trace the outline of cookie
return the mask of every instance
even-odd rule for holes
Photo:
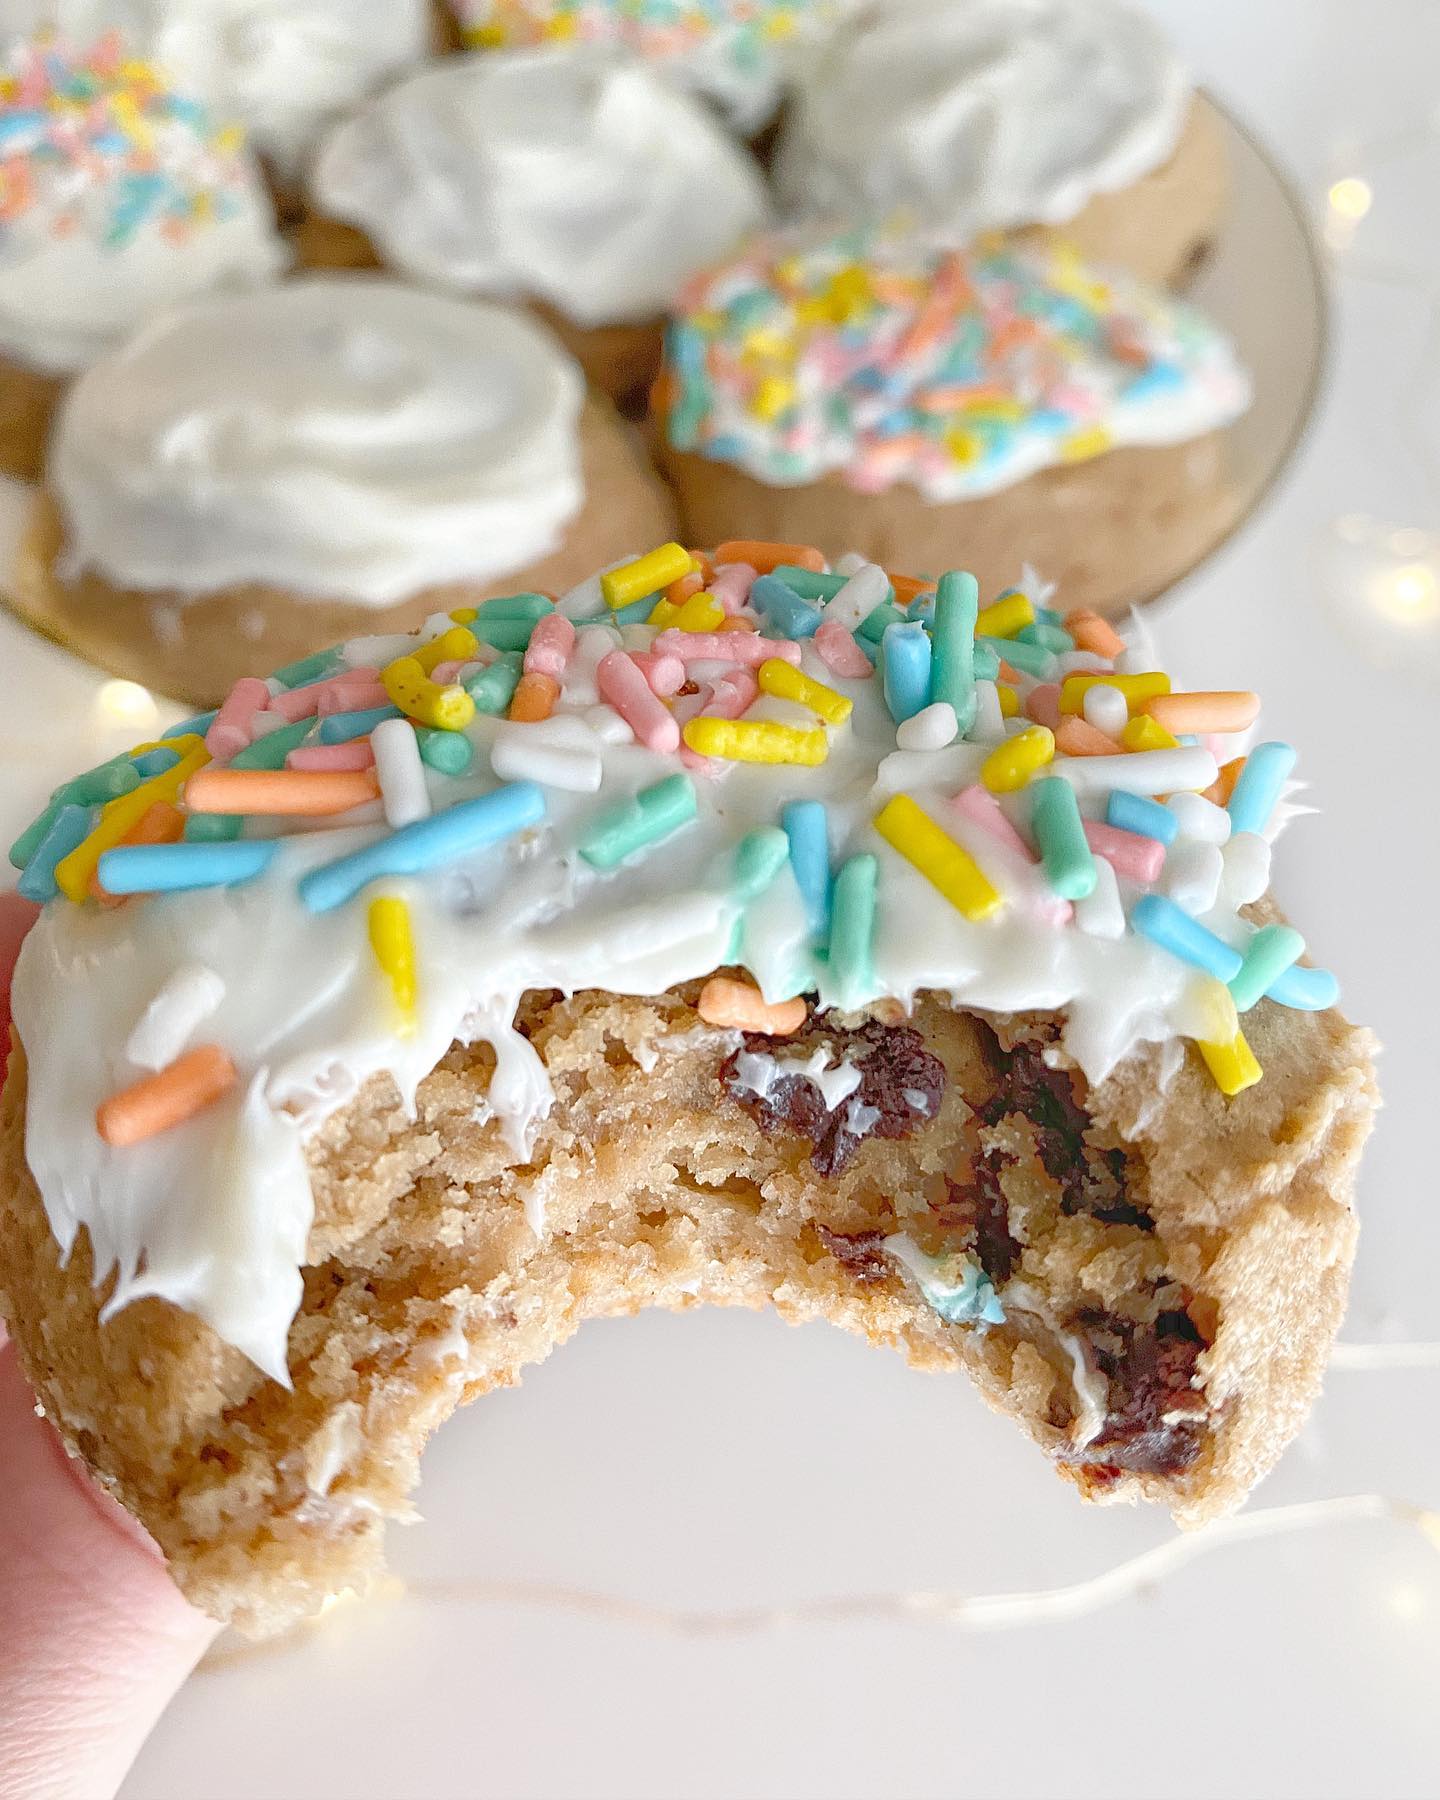
[[[447,59],[392,87],[333,128],[314,159],[307,182],[314,216],[300,232],[301,254],[309,263],[353,266],[363,257],[446,291],[531,302],[563,325],[565,340],[594,381],[618,400],[645,393],[659,367],[664,312],[694,273],[727,255],[768,217],[768,204],[759,168],[703,105],[616,46],[581,45]]]
[[[175,312],[81,377],[67,397],[57,423],[45,490],[8,597],[26,619],[110,670],[201,704],[218,699],[257,662],[295,661],[350,631],[405,629],[439,608],[529,587],[555,592],[672,528],[671,501],[609,403],[586,393],[579,369],[539,325],[509,309],[450,299],[377,277],[311,277],[257,294]]]
[[[16,970],[14,1055],[1,1116],[0,1304],[41,1401],[67,1443],[152,1532],[194,1602],[251,1632],[278,1629],[378,1567],[384,1518],[406,1516],[424,1439],[461,1402],[510,1383],[588,1320],[652,1305],[774,1305],[787,1320],[826,1318],[931,1369],[963,1368],[1088,1500],[1153,1500],[1190,1526],[1235,1507],[1299,1429],[1342,1315],[1355,1238],[1353,1171],[1376,1104],[1369,1037],[1335,1011],[1336,984],[1265,897],[1294,751],[1275,741],[1245,747],[1255,695],[1184,692],[1091,614],[1060,615],[1027,593],[983,597],[963,571],[929,585],[863,562],[833,573],[812,548],[748,541],[700,557],[669,544],[537,608],[513,600],[432,622],[418,638],[355,640],[268,688],[239,685],[216,715],[66,784],[10,854],[44,910]],[[376,672],[390,703],[357,710],[350,689]]]

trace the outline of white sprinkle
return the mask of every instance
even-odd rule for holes
[[[1092,937],[1117,940],[1125,936],[1126,920],[1113,867],[1101,856],[1094,859],[1097,877],[1096,884],[1090,895],[1075,903],[1075,920],[1080,929]]]
[[[634,741],[634,733],[628,723],[609,705],[599,703],[589,708],[583,715],[584,723],[603,743],[613,745],[627,744]]]
[[[973,722],[967,737],[978,743],[997,743],[1005,737],[1005,720],[996,683],[992,680],[980,679],[975,682],[976,709]]]
[[[1128,721],[1129,712],[1127,700],[1120,690],[1106,683],[1098,683],[1086,690],[1083,699],[1083,714],[1087,723],[1114,740],[1118,740]]]
[[[635,554],[620,558],[561,595],[557,603],[557,610],[573,620],[593,618],[607,609],[601,586],[601,575],[636,560]]]
[[[1224,868],[1222,852],[1218,845],[1194,839],[1180,838],[1167,851],[1163,875],[1164,892],[1184,911],[1195,917],[1206,913],[1216,904]]]
[[[562,716],[542,722],[500,725],[491,746],[491,763],[495,774],[503,780],[534,780],[543,785],[574,792],[593,793],[600,789],[603,767],[595,734],[578,718]],[[546,731],[545,726],[570,728]]]
[[[1256,833],[1242,832],[1232,836],[1223,848],[1223,886],[1227,900],[1234,905],[1248,904],[1260,898],[1269,887],[1271,856],[1271,845]]]
[[[1150,672],[1154,666],[1152,658],[1146,647],[1142,645],[1128,647],[1115,658],[1113,664],[1114,672],[1120,674],[1133,674]]]
[[[157,1071],[175,1060],[186,1047],[195,1029],[218,1009],[226,994],[226,983],[218,973],[203,963],[187,963],[174,971],[151,1000],[130,1033],[124,1052],[135,1065]]]
[[[349,668],[384,667],[401,655],[410,654],[414,647],[413,640],[406,634],[389,634],[351,638],[342,647],[342,657]]]
[[[1181,832],[1184,836],[1213,844],[1224,845],[1231,835],[1231,820],[1227,811],[1197,793],[1184,792],[1173,795],[1166,804],[1179,822]]]
[[[840,556],[834,565],[833,572],[847,576],[851,576],[867,565],[867,559],[857,552],[851,551]]]
[[[418,739],[413,725],[406,719],[389,719],[375,726],[370,737],[386,822],[393,830],[430,816],[431,806],[424,765],[420,755]]]
[[[631,651],[638,650],[645,651],[651,648],[655,635],[654,628],[642,623],[634,623],[620,627],[621,648]]]
[[[953,706],[944,700],[927,706],[900,724],[896,734],[898,748],[903,750],[920,751],[943,749],[958,736],[958,722]]]
[[[621,646],[620,635],[615,629],[603,624],[586,627],[578,633],[572,655],[563,675],[563,700],[569,707],[593,706],[598,699],[596,670],[603,657]]]
[[[1080,795],[1102,794],[1114,790],[1146,796],[1203,789],[1217,780],[1218,769],[1214,756],[1201,747],[1181,747],[1108,756],[1057,759],[1049,771],[1070,781]]]
[[[1112,667],[1110,660],[1096,653],[1082,650],[1059,653],[1056,659],[1057,678],[1076,673],[1112,673]]]
[[[890,590],[889,578],[877,564],[866,563],[854,572],[822,609],[825,621],[838,623],[853,632],[874,609],[884,603]]]
[[[281,715],[262,709],[253,714],[250,727],[252,736],[252,741],[268,735],[272,732],[286,727],[288,723]]]

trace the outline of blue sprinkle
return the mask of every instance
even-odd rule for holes
[[[162,740],[169,740],[185,735],[196,735],[204,737],[217,715],[218,708],[210,711],[195,715],[172,726],[161,734]]]
[[[639,623],[646,623],[656,604],[656,595],[647,595],[636,601],[602,615],[597,619],[585,623],[602,623],[618,626],[623,626]]]
[[[105,891],[116,895],[178,891],[238,885],[260,876],[268,867],[280,848],[278,839],[227,841],[185,841],[173,844],[122,846],[102,853],[96,872]]]
[[[1267,989],[1267,997],[1281,1005],[1304,1011],[1322,1011],[1335,1004],[1339,997],[1339,982],[1330,971],[1295,964],[1283,972]]]
[[[1228,984],[1240,971],[1243,960],[1240,953],[1192,918],[1169,898],[1149,893],[1136,902],[1131,914],[1131,923],[1140,934],[1178,958]]]
[[[1264,834],[1284,784],[1295,766],[1296,752],[1291,745],[1282,741],[1269,741],[1256,746],[1249,754],[1240,772],[1228,805],[1233,832]]]
[[[896,724],[911,718],[928,704],[932,653],[930,637],[921,624],[906,623],[887,626],[882,641],[883,686],[885,702]]]
[[[366,709],[333,713],[320,721],[317,741],[321,744],[337,744],[352,741],[369,733],[381,722],[402,716],[398,708],[388,703]]]
[[[829,929],[830,895],[829,845],[826,806],[818,801],[790,801],[781,808],[781,823],[789,841],[789,854],[795,878],[803,899],[812,934],[818,944],[823,944]]]
[[[158,747],[132,759],[133,765],[141,779],[149,779],[174,767],[181,759],[178,751],[164,747]]]
[[[1106,822],[1112,827],[1156,839],[1168,847],[1178,834],[1179,822],[1175,814],[1155,800],[1115,790],[1111,792],[1107,805]]]
[[[811,638],[822,621],[822,613],[805,601],[782,579],[771,573],[758,578],[750,588],[749,603],[764,616],[780,635],[795,640]]]
[[[355,852],[309,872],[299,883],[300,898],[311,912],[324,913],[348,901],[369,882],[384,876],[417,874],[487,847],[541,821],[546,813],[544,791],[534,782],[525,781],[509,784],[404,827]]]
[[[54,875],[56,865],[85,839],[93,828],[95,816],[90,808],[73,804],[60,805],[47,829],[31,853],[17,885],[19,893],[25,898],[42,904],[57,897],[59,892]]]

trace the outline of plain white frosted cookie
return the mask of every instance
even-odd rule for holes
[[[465,292],[542,298],[581,326],[645,320],[665,310],[690,274],[727,254],[767,217],[767,204],[758,167],[704,107],[622,49],[584,46],[565,50],[501,52],[447,60],[391,88],[332,129],[316,158],[309,185],[319,211],[364,229],[389,264],[412,276]]]

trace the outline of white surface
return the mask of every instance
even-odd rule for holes
[[[455,1421],[430,1452],[418,1526],[392,1534],[392,1563],[412,1595],[334,1613],[308,1642],[202,1673],[180,1698],[127,1784],[124,1800],[389,1800],[473,1796],[1073,1796],[1338,1800],[1434,1796],[1440,1764],[1440,1551],[1409,1525],[1343,1518],[1290,1538],[1225,1544],[1088,1617],[980,1633],[930,1618],[861,1617],[716,1638],[557,1610],[424,1599],[425,1583],[471,1578],[573,1584],[637,1600],[718,1608],[935,1587],[980,1595],[1078,1581],[1174,1537],[1154,1515],[1082,1510],[1021,1441],[956,1382],[924,1379],[836,1333],[787,1331],[775,1318],[699,1313],[598,1326],[514,1392],[496,1394]],[[1440,62],[1440,11],[1426,0],[1212,0],[1204,9],[1170,0],[1162,9],[1207,80],[1282,151],[1317,204],[1338,176],[1365,174],[1374,203],[1338,264],[1339,338],[1332,385],[1311,443],[1270,507],[1160,617],[1168,658],[1200,684],[1245,679],[1266,694],[1268,726],[1296,740],[1323,819],[1297,824],[1286,845],[1281,883],[1320,958],[1341,971],[1348,1007],[1386,1039],[1384,1113],[1361,1180],[1365,1226],[1347,1338],[1356,1343],[1440,1338],[1435,1296],[1440,1220],[1434,1197],[1437,970],[1432,941],[1437,857],[1429,800],[1440,625],[1421,575],[1440,500],[1422,453],[1440,451],[1432,337],[1440,296],[1433,222],[1440,144],[1423,134]],[[1440,1504],[1440,1364],[1334,1373],[1315,1420],[1251,1509],[1370,1491]],[[15,820],[73,755],[95,679],[0,618],[0,752]],[[1375,573],[1369,520],[1383,522],[1417,623],[1407,632],[1358,606]],[[135,727],[100,738],[119,749]]]

